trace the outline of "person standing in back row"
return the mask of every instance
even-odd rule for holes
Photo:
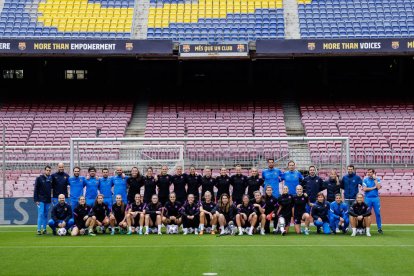
[[[99,179],[96,175],[96,171],[95,167],[89,167],[88,170],[88,174],[89,174],[85,181],[85,188],[86,186],[85,192],[86,204],[90,206],[92,206],[98,194],[99,184]]]
[[[363,183],[363,190],[365,193],[365,202],[370,209],[374,209],[375,213],[377,226],[378,228],[378,233],[383,234],[382,227],[381,215],[380,211],[381,207],[380,206],[379,189],[381,189],[381,182],[380,178],[376,178],[376,174],[374,169],[368,169],[367,172],[367,177],[364,178]]]
[[[113,194],[116,198],[117,195],[121,195],[122,199],[127,199],[127,183],[128,177],[124,175],[123,170],[120,166],[116,167],[116,176],[112,177],[111,180],[111,186],[113,186]],[[109,206],[108,206],[109,208],[111,207]]]
[[[296,193],[296,189],[297,185],[300,185],[304,178],[301,173],[297,170],[296,169],[296,165],[294,161],[289,161],[288,164],[288,171],[285,171],[281,176],[281,180],[285,182],[284,183],[283,185],[288,187],[290,196],[291,195],[295,195]]]
[[[172,183],[174,187],[174,192],[176,195],[176,200],[183,204],[186,201],[187,197],[187,192],[186,188],[187,182],[187,176],[183,171],[183,167],[181,166],[177,166],[176,169],[176,174],[172,176]]]
[[[168,199],[170,192],[170,188],[172,184],[172,179],[171,175],[168,174],[168,167],[164,165],[161,169],[161,173],[162,174],[158,175],[156,184],[158,188],[158,199],[160,203],[161,203],[163,207],[168,200]]]
[[[280,189],[279,184],[281,180],[280,178],[281,178],[282,173],[280,169],[276,168],[274,168],[274,159],[269,157],[268,162],[268,169],[263,170],[262,173],[262,177],[264,181],[264,188],[265,190],[267,186],[271,186],[272,188],[272,195],[276,198],[278,198],[280,194]]]
[[[339,178],[335,169],[332,169],[329,178],[323,184],[323,190],[327,189],[327,200],[330,204],[331,203],[335,201],[335,195],[340,193],[340,185]]]
[[[63,194],[67,199],[68,197],[69,176],[64,170],[64,165],[63,163],[59,163],[57,167],[58,168],[57,172],[51,175],[52,179],[52,188],[53,192],[52,199],[52,204],[55,205],[58,203],[58,198],[59,194]]]
[[[208,191],[212,194],[212,199],[215,203],[214,188],[216,185],[216,179],[212,177],[212,170],[210,167],[206,166],[203,171],[203,177],[201,178],[201,182],[202,192],[200,198]]]
[[[36,204],[38,209],[37,230],[37,235],[47,234],[46,228],[48,223],[47,219],[52,197],[52,187],[51,170],[51,166],[45,166],[43,174],[36,178],[34,190],[34,201]]]
[[[316,167],[314,166],[310,166],[309,169],[309,175],[305,177],[302,183],[303,188],[306,194],[308,195],[310,203],[310,207],[312,207],[315,202],[316,202],[318,193],[323,190],[323,181],[316,173]],[[310,210],[311,209],[308,210],[308,214]]]
[[[201,175],[197,174],[194,166],[190,166],[189,170],[190,170],[189,174],[187,176],[187,195],[189,194],[193,194],[196,202],[202,201],[201,200],[199,197],[199,189],[201,185],[202,181],[202,179]]]
[[[240,165],[237,165],[235,168],[236,174],[232,175],[230,178],[230,183],[233,189],[232,194],[232,200],[235,205],[241,204],[243,196],[245,193],[247,185],[247,178],[246,176],[242,174],[242,169]]]
[[[84,192],[84,188],[86,184],[86,179],[82,176],[80,176],[80,167],[77,166],[73,168],[73,174],[74,175],[69,178],[70,190],[70,197],[71,207],[73,211],[76,207],[78,203],[80,196],[83,196]]]
[[[230,178],[227,173],[227,169],[224,167],[223,166],[220,170],[220,175],[216,177],[217,194],[217,198],[220,198],[221,194],[230,194]]]
[[[362,184],[362,180],[355,172],[355,168],[352,164],[347,167],[348,174],[344,175],[342,178],[340,188],[344,190],[344,202],[346,203],[350,206],[352,206],[356,199],[356,196],[359,192],[359,188]]]
[[[131,170],[131,177],[128,178],[126,182],[127,182],[128,192],[127,199],[127,204],[131,204],[136,201],[135,200],[135,195],[141,193],[141,189],[144,185],[144,178],[137,167],[132,167]],[[123,200],[125,200],[124,197]]]
[[[112,197],[113,196],[112,189],[112,184],[111,177],[109,177],[109,171],[107,168],[103,168],[102,171],[102,177],[99,179],[98,184],[99,193],[103,195],[104,197],[104,201],[107,205],[108,206],[112,206],[113,202]],[[92,205],[89,206],[92,207]]]

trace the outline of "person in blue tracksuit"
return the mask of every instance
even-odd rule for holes
[[[296,193],[296,186],[301,184],[304,178],[300,172],[295,169],[295,162],[293,161],[289,161],[288,164],[288,171],[284,172],[281,176],[281,180],[284,181],[284,186],[287,186],[289,190],[289,194],[291,195],[295,195]]]
[[[340,193],[335,196],[335,201],[330,204],[330,226],[332,230],[332,231],[336,231],[333,233],[339,233],[337,232],[341,231],[345,234],[349,225],[348,205],[342,201],[342,197]]]
[[[380,178],[377,178],[374,169],[368,169],[367,172],[367,177],[364,178],[363,183],[363,190],[365,193],[365,202],[368,206],[369,208],[374,209],[376,218],[376,221],[378,229],[378,233],[383,234],[382,227],[380,208],[380,200],[378,191],[381,189],[381,182]]]
[[[51,166],[46,166],[44,170],[44,174],[43,174],[36,178],[34,190],[34,201],[38,208],[37,231],[37,235],[46,234],[47,232],[46,228],[47,226],[47,219],[52,197],[52,187],[51,170]]]
[[[312,218],[313,216],[314,224],[317,228],[317,234],[321,233],[321,226],[323,229],[323,233],[326,234],[330,234],[331,230],[329,224],[330,203],[325,200],[325,196],[321,191],[317,196],[317,200],[315,204],[314,204],[312,208],[311,214]]]
[[[303,181],[302,180],[302,185],[305,193],[308,195],[310,203],[310,207],[316,202],[317,194],[321,191],[323,190],[323,181],[316,173],[316,167],[314,166],[310,166],[309,169],[309,175],[305,177]],[[310,212],[310,209],[306,211]]]
[[[51,175],[52,181],[52,188],[53,192],[52,199],[52,204],[55,205],[58,203],[58,198],[59,194],[64,194],[66,199],[68,199],[69,174],[68,176],[68,174],[64,172],[64,165],[63,163],[59,163],[57,172]]]
[[[58,198],[58,204],[53,207],[51,214],[51,218],[48,223],[49,227],[53,230],[53,235],[56,235],[56,228],[64,228],[67,230],[73,226],[74,224],[74,220],[72,217],[72,209],[70,205],[65,202],[65,196],[61,193]]]
[[[348,174],[344,175],[342,178],[340,186],[344,191],[344,202],[348,204],[350,206],[352,206],[356,199],[356,195],[358,194],[359,190],[359,186],[362,185],[362,180],[355,172],[355,168],[352,164],[347,167]]]
[[[116,176],[112,177],[111,180],[111,185],[114,187],[113,192],[114,196],[121,195],[123,201],[127,199],[127,181],[128,177],[123,174],[123,171],[121,167],[116,167]]]
[[[280,195],[280,187],[279,187],[281,179],[280,179],[282,174],[281,170],[277,168],[274,168],[274,159],[270,158],[268,160],[268,169],[263,170],[262,173],[262,177],[264,181],[264,185],[263,186],[265,190],[267,186],[271,186],[273,191],[272,195],[277,199]]]
[[[112,206],[113,202],[112,197],[113,196],[112,189],[112,184],[111,177],[109,177],[109,171],[107,168],[103,168],[105,169],[102,169],[102,177],[99,179],[98,184],[99,193],[103,195],[104,197],[104,203],[106,203],[108,207]]]
[[[85,184],[85,178],[82,176],[80,176],[80,167],[74,167],[73,172],[73,176],[69,178],[70,192],[70,200],[72,209],[73,211],[76,207],[78,203],[79,197],[83,195],[84,191]]]
[[[96,171],[95,167],[89,167],[88,170],[88,174],[89,174],[85,181],[85,188],[86,186],[85,196],[87,205],[92,206],[93,206],[95,200],[98,194],[99,184],[99,179],[96,175]]]

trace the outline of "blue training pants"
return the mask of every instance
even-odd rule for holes
[[[381,217],[380,210],[380,198],[378,197],[371,197],[373,198],[366,197],[365,199],[365,203],[367,204],[369,208],[373,208],[375,212],[376,221],[378,229],[381,229],[382,227]]]

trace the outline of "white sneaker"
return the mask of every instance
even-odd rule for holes
[[[366,234],[366,236],[371,237],[371,235],[369,231],[367,231]]]
[[[252,231],[248,231],[248,235],[251,236],[253,235]]]
[[[197,235],[198,235],[198,231],[197,227],[194,231],[194,234]]]
[[[260,235],[265,235],[265,232],[263,228],[260,232]]]
[[[356,232],[352,232],[351,237],[355,237],[356,236]]]
[[[183,228],[183,235],[187,235],[188,233],[188,229],[187,228]]]
[[[342,232],[340,231],[339,228],[336,228],[335,232],[338,233]]]
[[[239,231],[238,235],[241,236],[243,235],[243,231]]]

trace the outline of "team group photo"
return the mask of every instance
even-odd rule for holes
[[[204,167],[200,175],[192,165],[188,169],[189,173],[183,173],[183,166],[177,166],[173,175],[168,174],[169,167],[163,165],[158,173],[149,166],[142,174],[137,166],[130,169],[130,175],[126,175],[121,167],[116,167],[110,176],[108,168],[103,168],[98,176],[96,167],[89,167],[85,176],[80,175],[81,167],[74,167],[72,177],[65,173],[63,163],[57,164],[57,170],[53,175],[51,166],[46,166],[43,174],[36,178],[34,193],[34,200],[38,208],[37,235],[48,234],[48,230],[54,235],[88,235],[107,234],[146,235],[150,234],[241,235],[298,234],[341,234],[353,236],[363,234],[370,237],[371,216],[375,216],[378,233],[382,235],[379,191],[381,187],[381,180],[376,175],[374,169],[368,169],[363,179],[356,174],[354,165],[348,165],[346,175],[340,176],[336,170],[332,169],[327,179],[322,179],[318,176],[316,166],[310,166],[306,178],[299,172],[294,161],[289,161],[285,172],[275,167],[274,159],[267,159],[268,167],[261,172],[255,167],[249,169],[249,175],[243,175],[241,165],[236,165],[232,170],[234,174],[229,175],[229,169],[223,166],[216,177],[211,167]],[[311,224],[316,228],[312,232]]]

